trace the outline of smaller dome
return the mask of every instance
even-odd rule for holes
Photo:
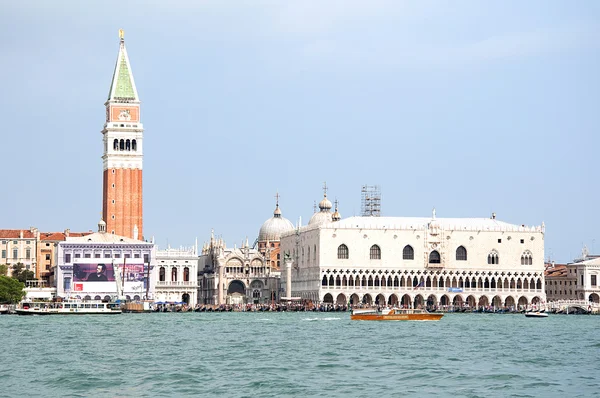
[[[338,202],[336,199],[335,204],[335,211],[332,216],[332,221],[337,221],[341,220],[341,216],[339,212],[338,211]]]
[[[325,194],[323,199],[319,204],[319,208],[322,210],[330,210],[332,207],[332,203],[327,199],[327,195]]]

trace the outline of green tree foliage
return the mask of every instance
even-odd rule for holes
[[[28,280],[30,280],[34,279],[34,272],[29,270],[26,270],[24,265],[20,262],[16,264],[13,267],[12,277],[17,280],[24,283]]]
[[[25,284],[21,282],[16,279],[4,276],[0,276],[0,303],[9,303],[13,304],[21,301],[25,297],[26,293],[24,290]]]
[[[6,264],[0,264],[0,276],[7,276],[8,270],[8,265]]]

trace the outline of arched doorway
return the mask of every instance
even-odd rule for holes
[[[512,310],[510,311],[514,311],[515,307],[515,299],[511,296],[510,296],[505,299],[505,306],[506,308]]]
[[[498,309],[502,307],[502,300],[500,296],[494,296],[492,300],[492,306]]]
[[[489,301],[488,297],[484,295],[479,298],[478,305],[480,307],[485,307],[489,306]]]
[[[229,285],[227,291],[227,295],[226,302],[229,304],[238,305],[245,304],[247,299],[246,292],[246,288],[243,282],[237,280],[233,280]]]
[[[419,294],[415,297],[414,302],[414,308],[423,308],[424,304],[425,304],[424,299],[422,295]]]
[[[444,306],[448,306],[450,302],[450,300],[448,296],[447,295],[443,295],[440,299],[440,304]]]
[[[329,293],[328,293],[324,296],[323,301],[325,303],[333,304],[333,298],[331,294]]]
[[[398,298],[396,294],[391,294],[388,299],[388,304],[393,307],[397,307],[399,302]]]
[[[181,301],[187,305],[191,304],[190,303],[190,295],[188,293],[184,293],[182,296],[182,297]]]
[[[463,300],[462,296],[458,295],[456,295],[453,299],[453,306],[456,308],[462,308],[463,306]]]
[[[377,306],[382,306],[386,304],[386,302],[385,298],[383,294],[378,294],[376,297],[375,302]]]
[[[598,294],[594,293],[593,293],[589,295],[589,301],[595,303],[600,303],[600,296]]]
[[[238,280],[233,280],[229,285],[227,292],[228,296],[234,293],[238,293],[242,295],[246,295],[246,291],[244,283]]]
[[[437,297],[434,295],[430,295],[427,297],[426,304],[426,308],[429,309],[433,309],[437,304]]]
[[[519,299],[518,304],[521,309],[527,307],[528,303],[529,303],[527,298],[525,296],[521,296]]]
[[[541,301],[540,297],[539,296],[535,296],[532,300],[531,303],[537,305],[539,305]]]
[[[402,296],[401,302],[404,308],[410,308],[411,306],[411,301],[412,301],[409,295],[407,294],[406,294]]]
[[[473,309],[477,308],[476,307],[476,300],[474,296],[470,295],[469,297],[468,295],[466,302],[469,307]]]
[[[355,305],[359,304],[360,300],[358,295],[356,294],[352,294],[350,298],[350,304],[354,306]]]
[[[340,306],[344,306],[347,304],[347,300],[345,295],[341,293],[337,296],[336,303],[336,305]]]
[[[363,297],[362,303],[366,305],[371,306],[373,301],[371,295],[369,294],[365,294]]]

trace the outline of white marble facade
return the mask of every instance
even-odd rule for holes
[[[174,303],[185,303],[193,306],[197,304],[198,290],[198,280],[197,276],[199,259],[196,246],[185,248],[169,248],[157,251],[157,266],[153,272],[153,276],[155,295],[155,302]]]
[[[292,256],[292,295],[316,302],[416,306],[435,305],[515,307],[545,301],[544,282],[544,225],[536,226],[514,225],[497,220],[494,214],[489,218],[436,218],[435,209],[431,217],[352,217],[340,221],[302,227],[281,237],[281,252]],[[286,270],[282,269],[282,290],[286,288]]]

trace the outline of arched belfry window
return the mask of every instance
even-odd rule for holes
[[[456,260],[459,261],[467,261],[467,253],[466,249],[462,246],[459,246],[456,250]]]
[[[172,270],[171,275],[172,273],[171,277],[172,275],[171,281],[177,281],[177,268],[173,267]]]
[[[440,255],[438,251],[435,250],[431,252],[429,256],[429,263],[432,264],[439,264],[441,263],[441,259]]]
[[[114,139],[113,146],[113,150],[116,150],[114,151],[118,150],[119,146],[119,142],[118,139]]]
[[[492,251],[488,256],[488,264],[493,265],[495,265],[499,264],[499,255],[496,251]]]
[[[379,246],[377,245],[373,245],[370,249],[370,259],[377,259],[377,260],[381,259],[381,250]]]
[[[414,260],[414,250],[410,245],[406,245],[403,250],[403,259],[406,260]]]
[[[349,257],[349,252],[348,248],[345,244],[341,244],[338,248],[337,253],[338,259],[348,259]]]
[[[131,141],[128,139],[127,138],[125,146],[127,151],[130,151],[131,149]]]
[[[163,267],[161,267],[159,271],[159,281],[165,282],[163,281],[165,281],[165,268]]]
[[[137,144],[136,139],[133,139],[132,141],[131,148],[133,151],[137,151]]]
[[[119,143],[119,147],[121,151],[125,150],[125,142],[122,138]]]

